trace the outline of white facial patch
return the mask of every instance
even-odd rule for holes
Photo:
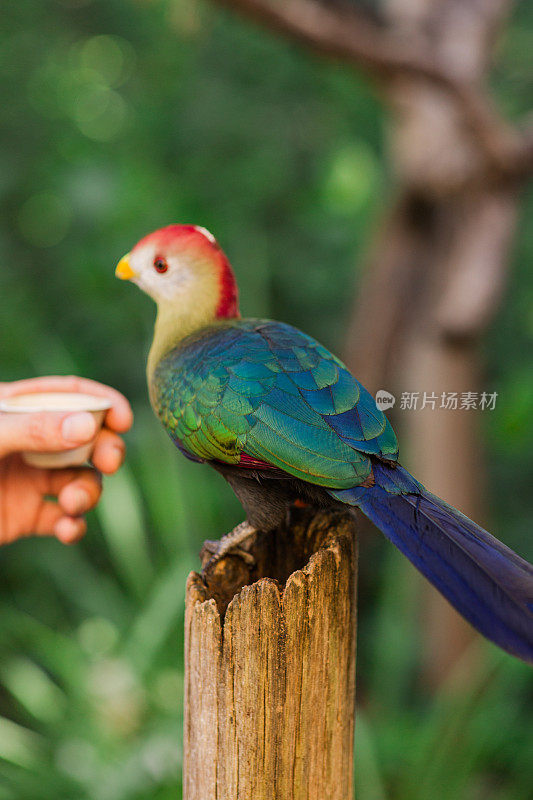
[[[191,271],[188,264],[174,255],[168,256],[166,260],[169,269],[165,272],[158,272],[154,266],[154,260],[159,254],[158,248],[151,243],[141,249],[137,249],[131,254],[130,261],[131,266],[137,276],[131,280],[157,302],[176,297],[183,292],[184,288],[191,279]]]
[[[205,228],[201,226],[193,226],[196,231],[197,231],[206,237],[212,244],[216,244],[216,240],[214,236]]]

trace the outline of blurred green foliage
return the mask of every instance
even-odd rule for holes
[[[338,351],[355,282],[353,273],[390,185],[382,153],[383,111],[360,78],[343,67],[323,63],[217,9],[188,0],[20,0],[3,6],[0,59],[3,81],[0,180],[1,379],[8,380],[36,374],[76,372],[116,385],[131,398],[137,415],[126,469],[106,482],[104,497],[82,545],[67,549],[54,541],[23,541],[0,551],[0,800],[164,800],[177,797],[181,742],[183,585],[203,539],[230,528],[241,516],[238,504],[220,478],[179,458],[147,408],[144,364],[154,311],[141,293],[112,279],[115,262],[142,234],[171,221],[195,222],[211,228],[231,257],[240,281],[245,314],[279,317],[304,328]],[[400,556],[377,540],[363,572],[359,681],[361,686],[357,738],[357,795],[360,800],[450,800],[454,799],[527,800],[533,785],[532,681],[530,670],[487,645],[486,667],[468,689],[452,681],[433,699],[419,686],[416,666],[419,643],[411,573]],[[486,345],[486,386],[500,395],[496,410],[483,416],[491,476],[490,497],[495,526],[508,542],[532,559],[533,399],[530,356],[533,336],[533,230],[521,226],[510,290]],[[509,116],[521,115],[532,92],[529,60],[533,7],[522,3],[501,45],[493,84]]]

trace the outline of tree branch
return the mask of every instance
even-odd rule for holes
[[[218,4],[238,11],[245,16],[301,43],[324,55],[345,61],[365,70],[376,79],[407,78],[416,79],[436,85],[453,100],[461,112],[466,126],[476,138],[483,149],[489,166],[489,170],[513,179],[520,178],[533,170],[533,135],[529,132],[520,135],[497,114],[480,84],[463,82],[440,63],[424,40],[411,34],[405,37],[382,25],[368,11],[310,0],[216,0]]]
[[[218,4],[237,10],[247,17],[308,46],[321,54],[340,59],[366,69],[375,76],[382,77],[399,74],[422,76],[438,81],[442,80],[442,75],[430,52],[424,52],[421,41],[413,41],[413,37],[409,37],[409,41],[403,41],[381,24],[367,11],[356,8],[323,3],[316,0],[216,0]]]

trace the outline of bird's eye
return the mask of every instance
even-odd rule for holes
[[[160,256],[156,256],[153,263],[155,270],[159,273],[163,273],[167,272],[168,268],[167,262],[164,258]]]

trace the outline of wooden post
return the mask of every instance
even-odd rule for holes
[[[250,586],[248,569],[240,558],[230,556],[219,563],[207,588],[196,572],[189,575],[186,600],[184,762],[183,800],[351,800],[353,793],[353,745],[355,701],[356,591],[357,548],[353,518],[346,513],[297,510],[287,528],[259,540],[253,551],[258,563]]]

